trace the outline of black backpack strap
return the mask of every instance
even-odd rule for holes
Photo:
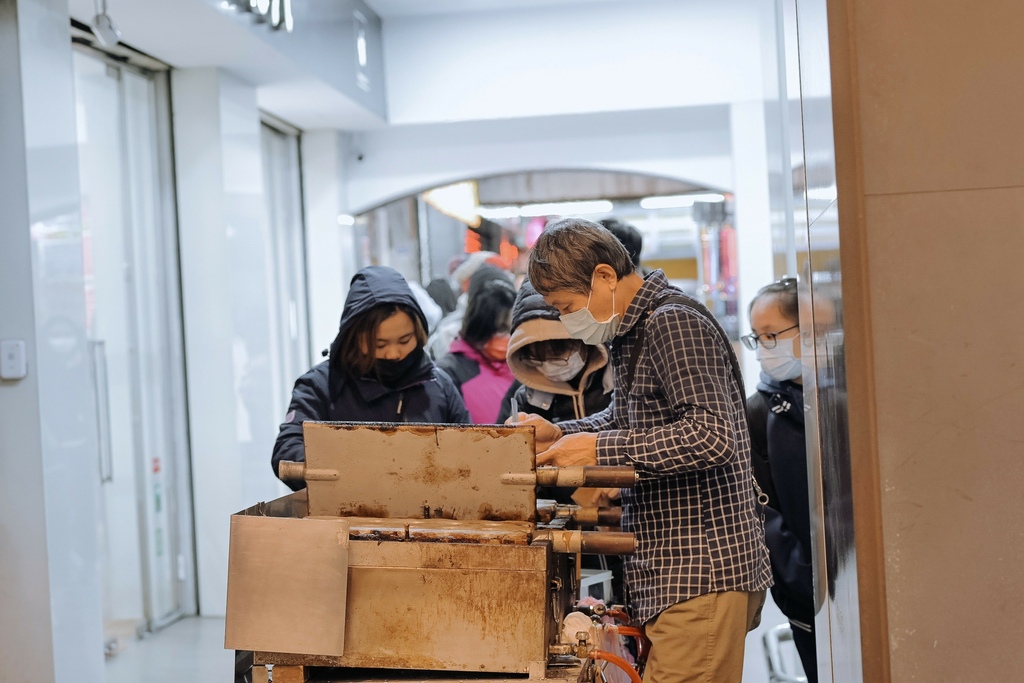
[[[665,304],[679,304],[695,312],[699,318],[711,324],[716,333],[719,343],[727,352],[731,370],[745,404],[746,398],[743,379],[738,360],[725,332],[719,323],[706,307],[697,300],[684,294],[670,293],[664,293],[654,300],[653,304],[643,315],[641,320],[636,324],[640,325],[634,347],[634,351],[629,360],[625,385],[627,393],[631,392],[636,368],[643,351],[647,318],[656,310]]]
[[[747,419],[751,445],[751,456],[752,472],[756,481],[768,499],[768,504],[777,505],[777,497],[775,491],[768,454],[767,425],[769,412],[768,401],[760,391],[755,391],[747,400]]]
[[[637,323],[640,327],[638,331],[633,353],[629,361],[625,385],[627,395],[631,393],[636,368],[643,349],[647,319],[658,308],[667,304],[679,304],[693,311],[701,319],[711,324],[715,331],[718,342],[727,352],[731,371],[738,388],[742,401],[744,413],[747,413],[747,401],[742,374],[738,359],[726,333],[712,313],[698,300],[685,294],[666,292],[655,298],[651,306]],[[756,477],[752,475],[752,481],[758,503],[763,506],[768,504],[769,498],[763,491]],[[615,341],[621,346],[621,338]],[[763,510],[761,514],[763,524]]]

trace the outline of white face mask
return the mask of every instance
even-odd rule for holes
[[[794,380],[801,377],[802,371],[801,359],[795,356],[795,344],[799,343],[799,335],[791,339],[778,341],[777,345],[771,349],[765,349],[762,345],[758,344],[755,355],[761,366],[763,371],[776,381]]]
[[[571,354],[563,363],[562,360],[550,360],[542,362],[537,370],[549,380],[556,382],[565,382],[570,380],[576,376],[583,368],[586,362],[582,354],[578,351]]]
[[[577,311],[565,315],[559,316],[570,336],[587,344],[596,346],[605,343],[614,337],[617,331],[620,320],[618,314],[614,312],[615,308],[615,289],[612,290],[612,303],[613,313],[608,319],[602,322],[596,320],[590,311],[589,307],[593,292],[593,278],[592,276],[591,290],[586,307]]]

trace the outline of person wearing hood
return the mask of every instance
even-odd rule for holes
[[[358,271],[351,281],[337,336],[331,345],[329,359],[315,366],[296,381],[289,407],[273,450],[272,467],[277,476],[281,460],[301,462],[305,460],[302,426],[303,421],[407,422],[469,424],[470,417],[457,387],[446,373],[438,368],[425,352],[427,321],[409,285],[398,271],[385,266],[371,266]],[[305,482],[285,482],[295,490],[305,487]]]
[[[504,398],[497,422],[504,424],[511,416],[512,398],[516,403],[519,411],[540,416],[553,423],[584,418],[607,408],[611,401],[614,381],[608,348],[604,345],[589,346],[571,336],[561,321],[558,310],[550,306],[526,279],[518,291],[512,314],[512,329],[507,356],[509,366],[516,379]],[[538,487],[537,498],[555,499],[558,503],[591,506],[618,506],[619,489]],[[607,603],[622,596],[622,562],[620,557],[583,555],[581,567],[589,569],[613,570],[613,594],[603,596]]]
[[[479,424],[494,424],[501,407],[501,401],[514,379],[506,360],[512,309],[516,295],[513,285],[503,276],[496,279],[487,279],[478,290],[472,291],[460,334],[451,345],[449,352],[438,360],[438,365],[452,376],[461,393],[474,423]]]
[[[512,313],[512,328],[507,357],[509,366],[517,381],[503,400],[498,422],[503,424],[511,415],[511,398],[515,399],[521,411],[542,416],[553,423],[582,418],[600,411],[610,405],[613,382],[608,350],[605,345],[589,346],[571,336],[559,317],[558,311],[545,303],[543,297],[525,280],[518,293]]]
[[[747,412],[750,432],[753,473],[769,502],[764,508],[765,532],[774,581],[771,591],[774,601],[790,622],[794,640],[808,681],[814,683],[818,680],[814,626],[813,576],[811,548],[808,473],[805,436],[801,352],[797,282],[795,278],[786,278],[760,289],[750,304],[749,315],[752,332],[741,338],[747,348],[754,351],[763,371],[756,393],[747,399]]]

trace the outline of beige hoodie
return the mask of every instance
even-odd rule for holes
[[[538,368],[529,365],[522,360],[522,352],[528,344],[553,339],[572,339],[563,323],[556,319],[532,318],[521,322],[512,332],[507,357],[509,366],[517,380],[527,387],[527,396],[530,403],[548,410],[555,395],[572,396],[575,417],[579,419],[587,415],[584,399],[585,390],[575,389],[569,382],[555,382],[543,375]],[[603,345],[585,347],[588,352],[587,361],[579,386],[586,388],[593,373],[604,372],[601,384],[603,393],[609,393],[613,388],[608,349]]]

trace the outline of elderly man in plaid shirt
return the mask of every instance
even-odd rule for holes
[[[530,282],[559,313],[570,334],[590,344],[611,343],[616,388],[609,408],[585,419],[552,424],[536,416],[520,415],[520,423],[537,426],[538,465],[634,465],[640,477],[637,487],[622,492],[624,530],[636,533],[638,552],[626,560],[626,581],[635,618],[644,624],[653,646],[644,676],[647,683],[687,681],[741,682],[745,634],[756,625],[771,573],[751,468],[743,389],[731,347],[708,310],[670,285],[660,269],[643,278],[636,272],[625,249],[608,230],[583,219],[563,219],[545,229],[530,255]]]

